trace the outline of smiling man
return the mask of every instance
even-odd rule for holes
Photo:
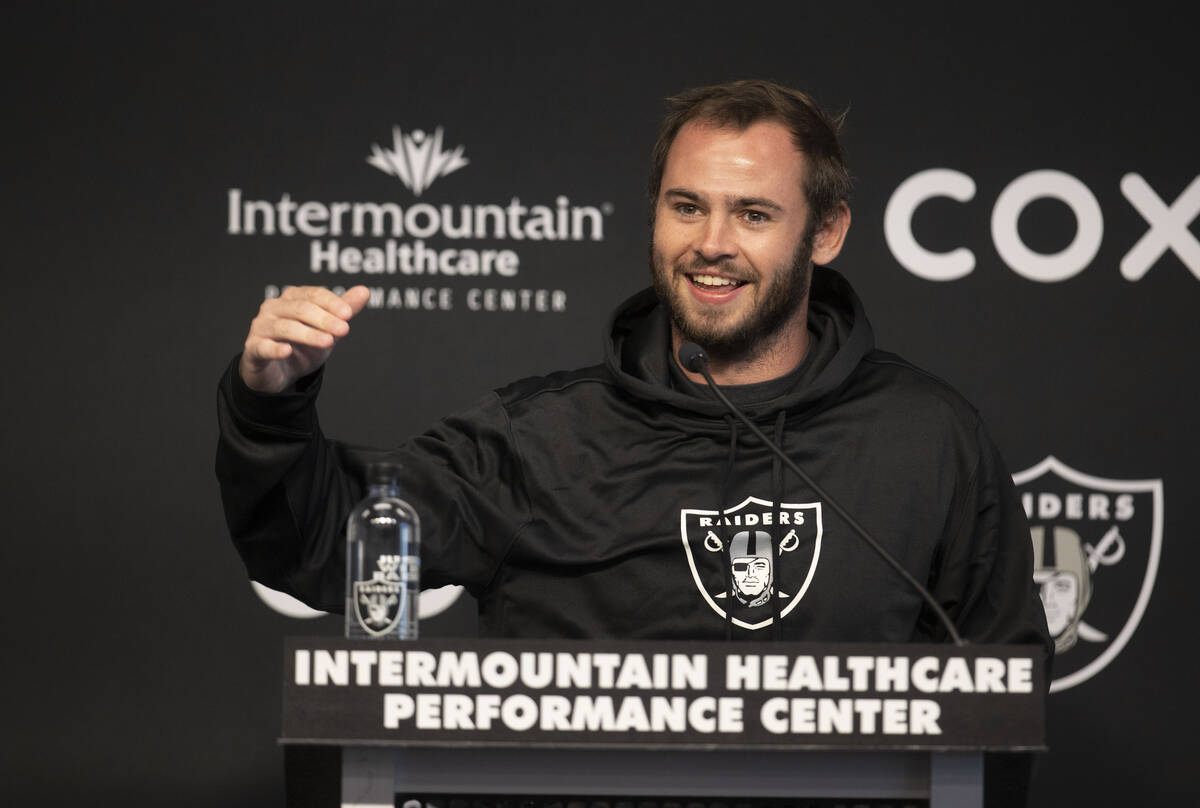
[[[844,277],[823,266],[837,258],[850,225],[849,178],[835,124],[806,95],[769,82],[743,81],[689,91],[671,99],[652,156],[650,263],[653,287],[630,298],[612,315],[603,364],[521,381],[492,393],[386,455],[403,465],[402,489],[423,520],[422,584],[463,584],[478,601],[481,633],[492,636],[863,641],[943,640],[946,632],[912,589],[865,546],[813,491],[791,476],[675,359],[680,344],[692,340],[707,349],[716,381],[937,597],[962,635],[976,642],[1049,644],[1043,612],[1033,585],[1030,535],[1011,480],[973,408],[942,382],[875,346],[864,309]],[[230,530],[252,576],[323,610],[344,609],[344,518],[363,491],[363,466],[370,453],[325,438],[314,409],[324,365],[368,299],[363,286],[337,296],[321,288],[301,286],[265,302],[221,383],[218,467]],[[735,547],[735,535],[755,536],[755,551]]]

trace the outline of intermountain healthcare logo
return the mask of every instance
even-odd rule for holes
[[[757,630],[773,623],[773,599],[778,599],[780,618],[786,617],[798,604],[807,590],[817,567],[823,530],[821,503],[781,504],[778,508],[778,521],[774,503],[751,496],[738,505],[725,511],[723,522],[719,510],[681,509],[681,538],[694,581],[703,598],[723,620],[732,611],[732,622],[740,627]]]
[[[1096,477],[1075,470],[1051,456],[1029,469],[1014,475],[1030,525],[1034,552],[1034,575],[1055,643],[1054,678],[1049,692],[1065,690],[1093,677],[1121,652],[1138,626],[1153,589],[1161,551],[1163,520],[1163,485],[1161,480],[1118,480]]]
[[[337,291],[362,283],[371,289],[368,308],[415,311],[446,311],[461,309],[479,312],[566,313],[569,290],[555,287],[558,273],[582,274],[556,250],[552,261],[541,247],[547,242],[580,244],[605,240],[606,218],[615,212],[612,203],[574,205],[568,194],[559,193],[530,204],[514,193],[471,203],[469,183],[457,182],[453,200],[428,200],[426,194],[435,181],[469,165],[462,144],[447,150],[443,127],[405,131],[396,126],[390,148],[373,143],[364,162],[401,182],[417,199],[384,200],[296,199],[289,192],[252,194],[239,187],[228,188],[226,196],[227,235],[308,242],[302,251],[287,245],[290,262],[299,262],[311,273],[264,286],[264,298],[278,297],[286,286],[317,283]],[[527,254],[541,251],[544,261],[536,285],[517,281]],[[381,187],[378,173],[359,170],[370,175],[370,187]]]
[[[459,145],[453,152],[442,151],[443,127],[437,127],[431,138],[419,128],[406,136],[398,125],[393,130],[393,149],[384,149],[372,143],[372,152],[366,161],[371,165],[388,174],[396,177],[418,197],[435,179],[449,174],[467,165],[469,161],[463,157],[463,146]]]

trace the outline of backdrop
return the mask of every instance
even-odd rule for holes
[[[102,4],[6,14],[8,157],[4,170],[6,379],[2,400],[7,592],[4,620],[2,802],[60,804],[280,805],[279,693],[284,635],[340,632],[338,619],[288,617],[252,589],[227,538],[213,474],[215,384],[263,297],[288,284],[370,284],[375,297],[331,363],[320,410],[328,433],[359,443],[389,445],[512,378],[596,362],[607,311],[647,282],[645,173],[663,97],[688,86],[755,75],[802,87],[847,115],[846,143],[857,182],[849,242],[835,266],[854,282],[882,344],[952,382],[981,409],[1026,498],[1043,586],[1063,645],[1049,702],[1051,747],[1037,772],[1035,805],[1177,805],[1194,786],[1187,727],[1198,706],[1193,690],[1198,516],[1188,504],[1200,483],[1196,346],[1200,344],[1200,190],[1193,25],[1145,3],[1125,11],[1006,5],[983,12],[952,4],[499,4],[493,7],[379,3],[198,4],[185,9]],[[426,635],[471,635],[473,604],[445,593],[423,625]]]

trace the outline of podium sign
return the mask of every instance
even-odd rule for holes
[[[831,644],[493,640],[351,641],[321,638],[287,640],[282,741],[288,744],[435,746],[549,747],[999,750],[1031,750],[1044,748],[1044,668],[1039,649],[1032,646],[955,648],[947,645]]]

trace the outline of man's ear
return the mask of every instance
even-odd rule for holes
[[[833,261],[840,252],[851,223],[851,214],[848,205],[844,202],[840,202],[833,212],[827,217],[814,237],[813,244],[812,263],[816,265],[824,265]]]

